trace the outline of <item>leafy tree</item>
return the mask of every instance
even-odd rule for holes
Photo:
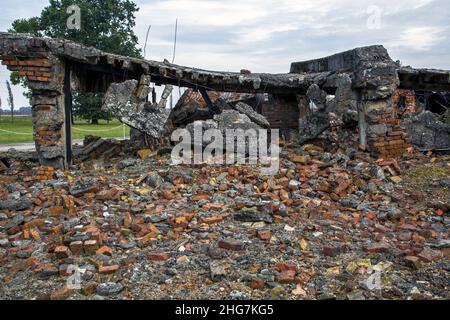
[[[41,36],[43,35],[41,31],[39,18],[35,17],[27,19],[21,19],[15,20],[12,24],[12,29],[8,30],[11,32],[23,33],[27,33],[32,34],[37,36]]]
[[[73,98],[73,114],[84,119],[91,121],[91,124],[98,124],[100,119],[111,120],[111,114],[102,111],[98,109],[98,106],[102,104],[103,95],[99,93],[85,93],[83,94],[75,94]]]
[[[8,103],[10,107],[11,113],[11,121],[14,122],[14,99],[13,94],[11,88],[10,82],[8,81],[6,81],[6,83],[8,94]]]
[[[49,5],[43,9],[40,16],[27,19],[20,19],[13,22],[10,32],[29,33],[38,36],[44,36],[67,39],[108,52],[133,57],[141,57],[141,51],[138,47],[138,39],[133,30],[135,23],[135,13],[139,10],[136,4],[131,0],[49,0]],[[102,94],[75,94],[74,105],[74,115],[98,123],[98,119],[108,119],[109,116],[101,111]],[[66,9],[72,5],[79,6],[81,13],[81,30],[69,29],[66,22],[71,15]],[[14,72],[11,77],[11,83],[26,85],[26,79],[18,77]]]

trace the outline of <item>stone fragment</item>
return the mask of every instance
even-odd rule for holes
[[[242,102],[238,102],[234,107],[235,110],[249,117],[251,121],[255,123],[261,127],[266,129],[270,128],[270,124],[265,117],[258,113],[254,111],[252,107]]]
[[[124,287],[122,284],[118,283],[110,282],[106,282],[108,283],[103,283],[99,284],[96,291],[98,295],[103,296],[113,296],[117,295],[121,292],[123,291]]]
[[[85,253],[89,255],[95,255],[96,253],[96,251],[99,247],[98,241],[96,240],[89,240],[85,241],[83,246],[84,250]]]
[[[427,263],[433,262],[442,259],[443,255],[441,251],[437,250],[429,249],[430,248],[425,248],[418,256],[421,260]]]
[[[79,256],[83,254],[83,242],[81,241],[74,241],[69,244],[70,250],[74,256]]]
[[[137,152],[137,153],[140,158],[144,160],[149,158],[152,153],[152,150],[148,149],[142,149]]]
[[[407,265],[417,270],[421,268],[421,262],[419,258],[420,257],[410,256],[406,256],[404,260]]]
[[[0,200],[0,210],[21,211],[29,209],[33,204],[33,201],[30,199],[22,197],[20,200]]]
[[[227,274],[225,267],[224,268],[223,262],[217,261],[211,261],[210,264],[210,272],[211,280],[215,282],[222,280],[222,278],[226,276]]]
[[[277,280],[280,283],[285,284],[294,283],[295,281],[296,272],[292,270],[287,270],[283,271],[278,275]]]

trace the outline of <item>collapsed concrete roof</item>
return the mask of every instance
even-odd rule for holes
[[[394,68],[399,75],[401,87],[414,89],[423,88],[439,90],[450,90],[450,72],[442,70],[405,68],[393,62],[384,46],[373,46],[358,48],[324,58],[301,62],[293,63],[289,73],[281,74],[228,72],[206,70],[172,64],[167,61],[161,62],[127,57],[105,52],[70,41],[61,39],[40,38],[24,34],[0,33],[0,51],[4,54],[8,54],[8,48],[22,49],[29,51],[29,48],[43,47],[52,54],[71,62],[76,73],[81,78],[91,78],[94,72],[97,76],[102,75],[102,83],[95,86],[97,90],[106,91],[110,83],[126,79],[139,79],[142,74],[150,75],[153,83],[160,84],[168,84],[196,89],[201,88],[208,90],[231,92],[255,93],[292,94],[304,94],[312,83],[319,83],[326,87],[333,87],[332,76],[337,73],[355,73],[355,84],[358,85],[358,70],[365,70],[374,67],[374,63],[385,68]],[[89,91],[93,90],[92,80],[82,82],[81,88]],[[24,55],[29,57],[29,52]]]
[[[269,92],[282,94],[295,93],[306,91],[311,84],[327,77],[330,73],[304,74],[269,74],[265,73],[245,74],[234,72],[225,72],[204,70],[196,68],[174,65],[166,61],[162,62],[133,58],[107,53],[91,47],[87,47],[71,41],[58,39],[42,38],[21,34],[0,33],[0,51],[7,55],[8,48],[22,48],[29,52],[29,47],[45,47],[54,55],[71,62],[77,74],[83,78],[84,72],[94,71],[97,75],[104,74],[108,76],[101,87],[102,91],[106,91],[109,84],[115,80],[128,79],[139,79],[142,74],[150,75],[153,83],[160,84],[168,84],[197,89],[204,88],[208,90],[240,92]],[[91,91],[93,88],[84,88]]]

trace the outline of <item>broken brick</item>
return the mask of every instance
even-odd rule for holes
[[[443,256],[442,252],[437,250],[433,250],[428,248],[425,248],[418,256],[421,260],[428,263],[436,261],[441,259]]]
[[[244,250],[245,244],[237,240],[232,239],[228,239],[226,240],[220,240],[218,243],[219,248],[226,249],[226,250],[239,251]]]
[[[280,272],[289,271],[297,271],[297,267],[296,265],[282,262],[278,263],[275,268],[277,269],[276,270]]]
[[[375,244],[374,244],[364,247],[364,250],[370,253],[382,253],[387,252],[391,249],[390,245],[389,245],[385,243],[377,243]]]
[[[294,283],[295,281],[296,272],[292,270],[285,270],[280,273],[277,278],[277,281],[283,284],[287,284]]]
[[[99,273],[102,274],[110,274],[115,273],[118,269],[119,271],[119,266],[117,265],[112,265],[110,266],[100,266],[99,269]]]
[[[106,246],[103,246],[97,250],[96,253],[98,255],[103,255],[112,256],[113,252],[114,251],[110,248]]]
[[[169,259],[170,258],[170,254],[168,253],[152,253],[147,256],[148,260],[153,261],[165,261]]]
[[[68,247],[64,246],[59,246],[54,249],[55,256],[59,259],[64,259],[68,257],[70,252]]]
[[[257,233],[257,237],[261,240],[266,241],[271,239],[272,235],[271,231],[269,230],[258,230]]]
[[[264,289],[265,285],[265,281],[262,279],[252,279],[250,283],[250,287],[253,289],[258,290]]]
[[[84,242],[83,248],[85,253],[89,255],[93,255],[96,254],[96,251],[99,247],[98,241],[96,240],[88,240]]]
[[[73,255],[78,256],[82,255],[83,253],[83,242],[79,241],[73,241],[75,242],[71,242],[69,246],[71,251]]]
[[[71,291],[66,285],[64,288],[53,292],[50,297],[50,300],[63,300],[67,299],[70,295]]]

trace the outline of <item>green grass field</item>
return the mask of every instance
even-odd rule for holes
[[[11,116],[0,116],[0,144],[8,144],[29,143],[33,142],[32,127],[32,122],[31,117],[14,116],[14,122],[11,122]],[[72,139],[75,140],[82,139],[87,135],[99,136],[103,138],[123,138],[124,134],[122,125],[118,120],[114,119],[108,123],[105,121],[100,121],[99,125],[92,125],[83,120],[75,120],[75,124],[72,128]],[[128,138],[130,134],[130,128],[125,126],[125,134]],[[9,131],[15,133],[4,132]]]

